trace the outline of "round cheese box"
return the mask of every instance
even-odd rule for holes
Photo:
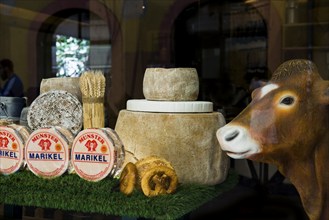
[[[24,146],[26,139],[25,132],[29,132],[21,126],[17,125],[13,126],[8,126],[0,126],[0,173],[7,175],[8,174],[12,174],[19,170],[20,168],[24,167]]]
[[[25,157],[28,168],[37,176],[49,179],[54,178],[60,176],[67,171],[69,163],[69,157],[70,155],[69,150],[72,142],[68,135],[64,134],[69,132],[64,128],[57,126],[46,128],[40,128],[32,132],[27,141],[25,145]]]
[[[113,173],[113,169],[118,169],[117,165],[119,153],[118,152],[116,144],[112,137],[108,134],[108,130],[100,128],[89,128],[81,131],[76,136],[72,145],[71,156],[71,162],[75,172],[77,174],[82,178],[86,180],[95,182],[103,179],[109,175]]]

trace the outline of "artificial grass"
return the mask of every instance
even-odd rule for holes
[[[139,218],[162,219],[177,219],[192,211],[206,202],[226,191],[234,187],[238,181],[238,175],[231,170],[223,183],[213,186],[209,186],[194,184],[181,184],[174,194],[159,196],[151,198],[146,197],[140,190],[135,190],[131,196],[126,196],[119,191],[119,181],[110,177],[97,182],[89,182],[80,178],[76,175],[65,174],[54,179],[46,180],[38,177],[26,170],[22,171],[6,176],[0,174],[0,203],[13,204],[21,206],[34,206],[38,207],[59,209],[67,211],[71,211],[89,213],[97,213],[106,215],[121,216]]]

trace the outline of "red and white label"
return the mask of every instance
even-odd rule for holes
[[[71,151],[71,161],[75,171],[80,177],[86,180],[91,181],[98,181],[103,179],[108,176],[112,169],[114,165],[115,158],[114,143],[104,132],[99,129],[88,128],[81,131],[77,135],[74,140]]]
[[[38,129],[31,133],[26,143],[25,148],[25,156],[28,167],[35,175],[40,176],[46,178],[52,178],[60,176],[67,170],[69,162],[69,143],[53,128],[41,128],[43,129]]]
[[[11,174],[16,172],[23,165],[24,159],[24,144],[21,139],[16,133],[13,129],[5,126],[0,126],[0,173],[7,174]]]

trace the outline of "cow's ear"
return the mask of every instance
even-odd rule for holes
[[[323,81],[319,87],[320,89],[319,93],[320,97],[320,102],[324,104],[329,105],[329,81]]]
[[[259,95],[260,89],[261,88],[257,88],[253,90],[251,94],[251,98],[254,99],[255,98],[258,93]]]

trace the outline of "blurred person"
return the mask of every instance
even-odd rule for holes
[[[14,66],[13,62],[9,59],[4,59],[0,60],[0,75],[1,79],[5,82],[3,87],[0,86],[0,96],[17,97],[23,97],[24,95],[24,89],[23,84],[21,80],[17,74],[15,74],[14,70]]]
[[[257,77],[253,77],[250,82],[249,88],[250,92],[251,92],[256,89],[260,87],[262,87],[266,85],[267,84],[267,80],[266,79],[262,79]]]
[[[269,71],[267,67],[259,67],[255,68],[249,68],[247,71],[247,75],[246,73],[245,78],[248,84],[249,84],[249,88],[248,88],[250,95],[252,92],[252,91],[267,84]]]

